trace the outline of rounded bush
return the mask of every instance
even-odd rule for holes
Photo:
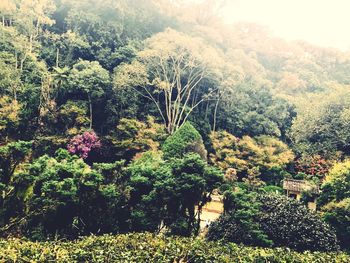
[[[188,122],[186,122],[174,133],[166,139],[162,147],[162,151],[164,152],[164,159],[177,158],[181,158],[187,153],[191,152],[198,153],[202,159],[207,159],[207,153],[201,136],[199,132]]]
[[[251,206],[257,207],[259,211],[252,214],[250,209],[237,209],[237,204],[231,204],[232,209],[224,214],[210,227],[207,237],[210,240],[217,240],[222,239],[226,241],[250,245],[267,246],[269,242],[261,242],[260,238],[251,238],[255,236],[265,237],[273,243],[273,246],[280,247],[288,247],[298,251],[303,251],[307,250],[316,251],[335,251],[339,249],[337,239],[334,232],[315,212],[311,211],[298,201],[280,195],[272,194],[265,194],[252,197],[245,202],[251,202]]]

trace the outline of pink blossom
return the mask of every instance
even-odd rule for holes
[[[67,147],[67,148],[70,153],[79,155],[81,158],[85,159],[87,158],[90,151],[95,148],[99,148],[101,147],[101,143],[98,137],[95,132],[91,130],[92,131],[87,131],[85,132],[81,135],[77,135],[72,138],[69,143]]]

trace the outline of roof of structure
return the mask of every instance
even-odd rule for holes
[[[283,189],[296,192],[311,191],[312,193],[319,194],[320,190],[318,186],[316,185],[314,185],[309,182],[304,180],[286,179],[283,182]]]

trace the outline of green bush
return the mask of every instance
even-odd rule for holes
[[[329,225],[322,221],[322,219],[314,212],[309,210],[306,206],[295,200],[279,195],[260,195],[257,201],[261,202],[261,216],[259,220],[261,225],[261,228],[277,246],[285,246],[299,251],[310,250],[331,251],[339,249],[334,231],[330,229]]]
[[[193,152],[198,153],[203,159],[207,159],[207,153],[201,136],[197,130],[188,122],[186,122],[173,134],[166,139],[162,147],[162,151],[164,152],[164,158],[166,159],[175,158],[179,158],[183,157],[186,153]]]
[[[246,193],[243,189],[240,191],[226,191],[224,194],[224,207],[227,212],[211,225],[208,232],[207,237],[210,240],[218,240],[222,239],[226,241],[248,245],[254,245],[268,247],[272,246],[273,242],[267,236],[261,228],[259,223],[260,211],[260,203],[256,201],[257,195],[255,192]]]
[[[334,251],[339,249],[336,236],[329,226],[315,213],[309,210],[299,202],[280,195],[267,194],[261,195],[256,195],[253,193],[244,193],[244,191],[225,193],[225,198],[224,202],[226,213],[221,216],[218,220],[211,225],[207,236],[209,240],[218,240],[222,239],[226,241],[250,245],[267,246],[272,245],[280,247],[288,247],[300,251],[310,250],[313,251]]]
[[[348,250],[350,249],[350,225],[349,221],[350,211],[350,160],[346,160],[335,164],[329,172],[324,181],[322,185],[322,191],[320,196],[318,200],[318,205],[321,209],[323,217],[335,230],[338,238],[340,242],[341,247]]]
[[[196,238],[167,237],[157,236],[148,233],[132,234],[112,236],[106,235],[97,237],[93,236],[86,237],[80,240],[68,242],[61,241],[33,242],[17,239],[0,240],[0,262],[97,262],[187,262],[268,262],[317,262],[338,263],[350,261],[350,256],[344,253],[333,253],[309,252],[299,253],[286,249],[279,248],[273,249],[257,248],[240,246],[232,243],[224,244],[217,242],[208,242],[202,239]]]
[[[126,197],[124,183],[127,178],[123,177],[122,171],[124,162],[120,161],[110,164],[96,164],[93,169],[76,156],[71,156],[67,150],[59,149],[54,158],[45,155],[25,166],[13,176],[11,185],[14,189],[3,202],[2,213],[4,220],[0,226],[0,234],[5,235],[12,233],[20,233],[33,239],[39,239],[56,236],[71,238],[92,233],[117,233],[126,227],[124,223],[128,217],[126,206]]]

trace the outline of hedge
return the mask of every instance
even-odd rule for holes
[[[231,243],[223,244],[219,242],[209,242],[199,238],[169,237],[155,236],[149,233],[139,233],[135,234],[94,236],[85,237],[75,241],[57,241],[35,242],[28,241],[21,239],[4,239],[0,240],[0,262],[258,262],[325,262],[329,263],[334,262],[350,262],[350,255],[343,253],[332,253],[310,252],[298,253],[288,249],[278,248],[272,249],[245,247]]]

